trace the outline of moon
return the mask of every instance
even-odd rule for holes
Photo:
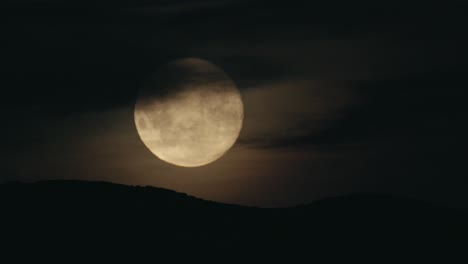
[[[175,165],[186,167],[194,167],[206,165],[220,158],[235,144],[242,127],[244,111],[241,95],[235,84],[223,70],[208,61],[196,58],[186,58],[171,62],[164,67],[140,90],[135,104],[134,119],[139,136],[148,149],[155,155],[162,160]]]

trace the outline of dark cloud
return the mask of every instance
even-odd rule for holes
[[[430,2],[423,6],[408,4],[403,5],[397,1],[390,4],[380,4],[368,1],[319,3],[294,1],[287,5],[279,2],[251,1],[155,1],[117,2],[99,1],[93,6],[86,2],[35,1],[29,6],[27,1],[20,4],[6,6],[4,10],[7,23],[2,25],[5,41],[2,45],[2,64],[3,74],[2,87],[7,87],[7,97],[23,97],[20,101],[28,105],[46,101],[53,108],[67,108],[71,111],[95,110],[123,105],[131,103],[138,89],[161,65],[181,57],[199,57],[210,60],[224,68],[242,88],[247,88],[288,75],[295,74],[295,79],[313,75],[333,79],[368,78],[381,72],[401,71],[402,64],[408,62],[401,57],[412,57],[416,61],[439,56],[441,48],[449,53],[455,51],[449,47],[463,37],[452,33],[463,28],[462,3],[436,5]],[[409,67],[429,67],[440,61],[421,61]],[[2,105],[9,108],[19,102],[9,100]],[[166,8],[172,8],[171,14],[159,14]],[[399,57],[402,62],[391,62]],[[437,18],[444,13],[444,19]],[[137,10],[148,11],[142,14]]]
[[[468,127],[463,120],[468,114],[468,109],[464,103],[468,95],[466,91],[467,83],[464,76],[465,72],[459,72],[459,69],[446,72],[429,72],[422,74],[407,76],[400,79],[356,82],[352,88],[360,102],[350,105],[324,126],[317,129],[318,118],[305,118],[289,123],[288,129],[279,134],[277,130],[256,138],[247,138],[241,143],[264,148],[289,148],[313,146],[327,147],[334,147],[342,145],[380,141],[409,140],[412,138],[431,137],[435,140],[447,140],[447,138],[461,138],[466,134]],[[324,112],[323,114],[327,116],[330,112]]]

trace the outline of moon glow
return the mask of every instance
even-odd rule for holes
[[[141,89],[136,102],[134,113],[134,120],[139,135],[142,141],[151,152],[162,160],[175,165],[186,167],[195,167],[205,165],[218,159],[233,146],[239,135],[243,121],[243,105],[240,93],[235,84],[224,71],[208,61],[192,58],[188,58],[171,62],[164,68],[145,86]]]

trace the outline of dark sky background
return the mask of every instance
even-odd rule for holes
[[[281,1],[207,0],[203,1],[111,0],[5,0],[0,5],[0,75],[1,99],[0,182],[15,180],[72,179],[101,180],[134,185],[149,185],[171,189],[207,199],[232,203],[262,206],[287,206],[310,202],[327,197],[351,193],[368,192],[401,195],[456,207],[468,208],[467,113],[468,5],[466,1]],[[149,152],[139,138],[133,120],[133,109],[138,91],[158,69],[170,62],[185,57],[197,57],[213,62],[231,77],[241,91],[245,108],[244,125],[237,144],[218,161],[199,168],[183,168],[164,163]]]

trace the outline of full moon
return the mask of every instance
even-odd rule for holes
[[[136,103],[134,113],[134,120],[139,135],[142,141],[151,152],[162,160],[175,165],[186,167],[195,167],[208,164],[218,159],[232,147],[236,141],[242,128],[243,118],[243,105],[240,93],[235,84],[224,71],[215,65],[205,60],[193,58],[187,58],[171,62],[159,71],[140,91]]]

